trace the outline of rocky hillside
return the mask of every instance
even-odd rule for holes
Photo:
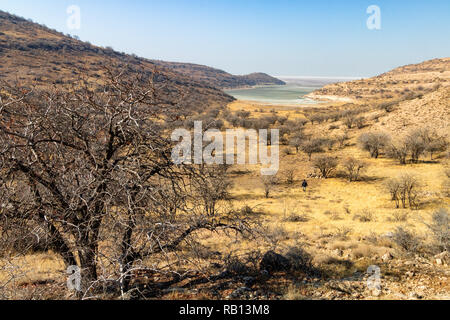
[[[249,87],[267,85],[284,85],[287,83],[263,73],[254,73],[247,75],[240,76],[238,75],[233,75],[221,70],[201,65],[194,64],[159,61],[151,60],[155,64],[192,77],[196,80],[212,85],[219,88],[226,89]]]
[[[312,98],[320,99],[323,98],[335,99],[344,98],[355,100],[372,100],[401,98],[411,96],[411,94],[426,94],[434,91],[440,87],[446,87],[450,86],[450,58],[444,58],[431,60],[418,64],[404,66],[372,78],[334,84],[328,85],[321,89],[316,91],[309,95]]]
[[[391,132],[401,132],[406,131],[415,126],[431,126],[439,132],[446,135],[449,131],[450,115],[450,58],[432,60],[417,64],[404,66],[372,78],[349,82],[339,83],[329,85],[308,95],[310,98],[322,100],[342,101],[373,105],[386,102],[392,104],[392,111],[380,119],[376,126]]]
[[[209,106],[223,106],[234,100],[233,98],[211,84],[204,81],[198,81],[186,74],[179,73],[161,64],[157,64],[149,60],[117,52],[110,48],[104,48],[92,45],[43,26],[13,15],[0,11],[0,80],[4,80],[9,82],[16,81],[23,84],[29,84],[33,83],[38,86],[59,86],[68,85],[77,81],[80,77],[87,78],[93,85],[101,83],[105,73],[105,66],[125,72],[129,74],[140,73],[153,78],[155,82],[163,84],[168,99],[179,99],[181,93],[184,97],[183,103],[195,109],[202,110]]]

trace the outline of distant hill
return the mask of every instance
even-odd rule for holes
[[[0,11],[0,80],[15,81],[25,84],[34,84],[38,86],[63,86],[77,81],[81,76],[87,77],[92,85],[101,84],[105,71],[104,66],[119,69],[129,74],[138,73],[153,77],[155,82],[163,84],[168,99],[179,99],[181,93],[183,96],[183,103],[198,110],[202,110],[210,106],[224,106],[235,99],[216,87],[216,83],[210,83],[184,73],[175,72],[175,70],[161,63],[156,63],[136,56],[117,52],[110,48],[104,48],[92,45],[43,26],[13,15]]]
[[[212,85],[219,88],[226,89],[249,87],[267,85],[285,85],[285,82],[270,76],[264,73],[254,73],[247,75],[240,76],[238,75],[233,75],[221,70],[197,64],[183,63],[169,62],[154,60],[151,61],[155,64],[192,77],[196,80]]]

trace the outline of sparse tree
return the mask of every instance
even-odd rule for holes
[[[326,155],[322,155],[324,156],[319,156],[314,159],[313,164],[314,168],[318,169],[320,172],[323,178],[327,179],[336,168],[338,164],[338,160],[336,158]]]
[[[341,134],[336,135],[336,141],[337,141],[340,148],[344,148],[346,145],[347,140],[349,139],[347,130]]]
[[[345,170],[346,175],[350,182],[354,181],[358,181],[362,173],[366,170],[367,170],[367,163],[363,161],[356,159],[352,157],[348,157],[350,158],[345,159],[342,165]]]
[[[278,184],[278,180],[277,176],[273,175],[269,175],[267,176],[262,176],[261,179],[264,189],[266,199],[267,198],[269,198],[272,191],[274,187]]]
[[[409,150],[411,157],[411,161],[414,163],[418,163],[420,157],[423,155],[427,148],[429,140],[428,139],[428,132],[421,129],[417,129],[412,131],[407,135],[405,139],[405,143]]]
[[[419,205],[418,201],[418,197],[420,192],[420,183],[416,176],[412,174],[408,173],[404,173],[396,177],[391,179],[387,181],[386,186],[387,190],[390,192],[392,201],[394,201],[396,205],[396,208],[400,208],[400,203],[403,209],[407,209],[408,204],[411,209],[417,209]]]
[[[359,136],[358,142],[363,150],[370,152],[371,158],[378,158],[382,149],[387,145],[390,139],[389,135],[385,133],[379,132],[368,132],[370,133],[365,133]]]
[[[405,165],[407,160],[407,157],[409,153],[409,149],[407,144],[402,140],[397,140],[390,144],[387,149],[387,156],[394,159],[397,159],[401,165]]]
[[[289,141],[289,145],[295,148],[297,154],[299,151],[306,138],[303,132],[301,131],[297,131],[291,136]]]
[[[318,138],[315,138],[304,142],[301,146],[302,151],[308,155],[309,159],[310,162],[314,153],[319,153],[323,152],[323,145],[324,141],[323,140]]]
[[[295,168],[293,167],[287,167],[283,172],[285,180],[287,184],[292,185],[294,183],[295,179]]]

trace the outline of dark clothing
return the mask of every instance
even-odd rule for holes
[[[303,191],[306,192],[306,190],[308,186],[308,184],[306,180],[304,180],[302,184]]]

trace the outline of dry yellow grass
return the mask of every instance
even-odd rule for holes
[[[234,166],[231,171],[234,184],[232,191],[233,205],[236,209],[248,206],[258,212],[264,226],[269,230],[283,230],[285,237],[281,236],[278,244],[279,248],[301,243],[312,256],[317,264],[330,265],[339,258],[333,252],[337,250],[351,250],[356,269],[362,270],[368,266],[372,258],[391,251],[392,243],[387,242],[371,245],[363,240],[374,234],[382,235],[395,230],[399,226],[406,226],[429,241],[431,240],[424,222],[429,222],[432,214],[436,209],[450,206],[450,199],[442,192],[448,160],[441,156],[436,162],[401,166],[394,160],[385,158],[370,159],[368,153],[359,150],[355,142],[360,133],[371,129],[372,122],[369,127],[361,130],[355,129],[350,130],[348,146],[343,149],[336,149],[328,153],[341,159],[351,156],[367,161],[370,165],[362,181],[348,182],[345,178],[335,177],[328,179],[308,179],[309,187],[306,193],[302,191],[301,182],[314,168],[304,153],[285,155],[282,151],[286,146],[280,148],[280,167],[279,174],[282,181],[271,193],[270,199],[265,198],[263,185],[260,178],[260,167],[248,165]],[[397,175],[403,171],[414,173],[420,180],[425,192],[420,210],[396,209],[383,185],[384,181]],[[26,256],[18,260],[23,276],[17,280],[22,283],[31,283],[46,279],[56,279],[64,273],[64,265],[53,253]],[[201,243],[213,250],[228,253],[242,254],[257,249],[263,251],[270,248],[253,241],[231,241],[226,235],[205,233],[201,238]],[[286,116],[290,119],[304,117],[304,110],[300,107],[269,107],[242,101],[235,101],[229,107],[230,111],[249,110],[254,118],[266,114],[259,111],[262,107],[269,114],[271,109],[276,109],[278,115]],[[306,124],[306,132],[330,136],[329,123],[322,124]],[[288,167],[295,167],[295,182],[291,186],[285,183],[281,173]],[[373,221],[362,222],[353,217],[367,210],[373,214]],[[300,214],[309,218],[302,222],[290,222],[285,219],[289,214]],[[292,288],[287,291],[286,299],[300,298],[304,296]],[[342,265],[333,266],[335,274],[345,274],[349,271]],[[406,214],[406,221],[395,222],[393,218],[398,211]],[[2,273],[0,279],[5,279],[8,274]],[[204,268],[208,268],[209,263],[205,263]]]

